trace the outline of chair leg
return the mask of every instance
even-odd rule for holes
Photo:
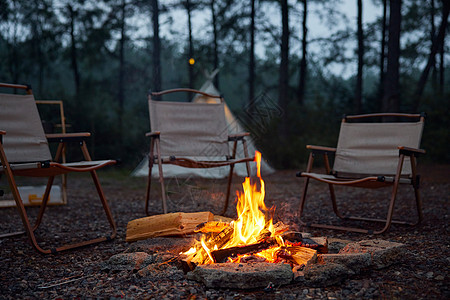
[[[306,200],[307,190],[309,183],[309,178],[305,178],[305,184],[304,182],[303,192],[300,201],[299,209],[298,214],[298,219],[300,224],[304,226],[308,225],[307,224],[301,220],[302,214],[304,209],[304,205]]]
[[[298,214],[298,219],[301,225],[306,226],[306,223],[301,220],[302,214],[304,209],[304,205],[306,200],[307,193],[307,189],[309,184],[309,177],[305,178],[305,181],[302,194],[300,201],[299,209]],[[312,153],[310,153],[306,170],[306,172],[310,172],[311,171],[314,160],[314,154]],[[296,175],[299,176],[301,175]]]
[[[245,157],[246,158],[250,157],[248,155],[248,151],[247,144],[245,139],[242,139],[243,148]],[[246,165],[247,175],[249,177],[251,176],[251,172],[250,165],[248,161],[246,161]],[[234,155],[235,157],[235,154]]]
[[[2,234],[1,233],[0,238],[4,238],[9,237],[18,236],[26,233],[33,246],[37,245],[36,240],[33,233],[33,228],[31,227],[27,213],[16,184],[9,165],[5,165],[2,159],[2,165],[6,166],[5,171],[8,182],[16,204],[17,209],[23,223],[25,231],[19,231],[10,233]]]
[[[337,216],[341,219],[345,219],[346,218],[342,216],[338,210],[337,204],[334,187],[332,184],[329,184],[329,188],[330,196],[332,203],[333,210],[336,215]],[[329,159],[327,154],[323,154],[323,158],[325,165],[327,175],[331,173],[331,168]]]
[[[230,170],[228,178],[227,191],[226,195],[225,200],[224,206],[220,214],[220,215],[224,216],[226,212],[228,207],[230,194],[231,190],[232,178],[233,176],[234,164],[231,164],[230,166]]]
[[[161,187],[162,199],[162,203],[164,215],[165,214],[168,212],[167,207],[167,205],[164,180],[162,165],[162,160],[161,156],[159,140],[157,138],[155,141],[157,153],[158,161],[159,179]]]
[[[227,189],[224,206],[220,215],[225,215],[226,212],[228,207],[232,181],[233,174],[234,168],[234,164],[230,164],[230,170],[228,178]],[[242,140],[244,155],[247,159],[248,153],[247,146],[245,139]],[[235,141],[233,145],[232,156],[234,158],[236,157],[237,149],[237,141]],[[246,161],[246,167],[248,178],[249,176],[250,178],[251,174],[250,166],[248,161]]]
[[[36,230],[39,226],[41,222],[46,208],[49,200],[50,191],[54,181],[54,176],[50,177],[49,178],[46,187],[41,205],[40,210],[35,223],[33,230]]]
[[[309,180],[308,176],[306,179],[304,188],[300,204],[299,215],[299,220],[301,225],[319,228],[348,231],[371,234],[381,234],[385,232],[390,228],[391,224],[414,225],[419,224],[423,217],[421,207],[421,201],[417,183],[415,177],[416,179],[415,163],[414,158],[411,158],[413,178],[413,184],[418,214],[418,223],[411,223],[402,221],[392,220],[398,188],[400,183],[400,177],[405,155],[401,154],[399,158],[399,162],[397,167],[397,171],[390,198],[390,202],[387,214],[386,219],[379,219],[349,216],[342,216],[337,209],[336,200],[333,185],[329,185],[333,209],[337,216],[345,220],[365,221],[374,222],[379,222],[384,223],[384,227],[382,229],[375,231],[370,229],[366,229],[351,227],[338,226],[323,224],[308,224],[300,220],[303,211]],[[309,169],[309,162],[314,158],[310,156],[310,160],[308,163],[308,171]]]
[[[97,171],[91,171],[90,173],[95,185],[97,192],[102,204],[104,210],[111,227],[113,230],[113,235],[109,238],[114,238],[116,235],[116,225],[111,212],[110,208],[108,204],[102,188],[100,184],[98,176],[96,172]]]
[[[329,189],[331,201],[332,202],[332,206],[333,210],[337,217],[338,217],[341,219],[347,219],[347,217],[344,217],[339,211],[337,205],[336,197],[334,187],[332,184],[329,184]]]
[[[419,188],[420,187],[414,187],[415,199],[418,216],[418,220],[416,224],[414,225],[416,225],[422,222],[423,218],[422,207],[422,202],[420,197]]]
[[[416,224],[417,224],[421,223],[423,219],[422,206],[422,202],[420,196],[419,190],[420,184],[416,169],[416,159],[414,155],[413,154],[410,158],[411,167],[412,171],[412,175],[413,187],[415,195],[415,199],[418,216],[418,220]]]
[[[149,170],[148,169],[147,187],[146,191],[145,208],[145,213],[148,217],[149,213],[149,203],[151,188],[151,182],[152,170],[154,163],[153,161],[154,157],[154,138],[151,138],[150,151],[149,150],[148,160],[149,160],[148,164]]]
[[[391,196],[391,200],[390,203],[386,220],[386,223],[383,229],[374,232],[375,234],[379,234],[383,233],[388,230],[392,222],[392,218],[395,204],[396,197],[398,189],[401,173],[403,165],[404,158],[404,154],[401,154],[399,158],[399,163],[397,167],[397,171]]]

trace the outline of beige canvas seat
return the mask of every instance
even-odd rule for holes
[[[158,163],[159,179],[161,187],[163,212],[168,213],[162,164],[171,164],[189,168],[210,168],[226,166],[230,167],[226,197],[222,214],[227,210],[234,167],[236,163],[246,163],[247,173],[250,174],[249,162],[255,158],[248,156],[245,136],[250,135],[246,133],[228,135],[227,124],[225,118],[223,98],[192,89],[174,89],[160,92],[149,93],[148,98],[151,132],[146,134],[151,138],[149,156],[149,169],[145,209],[147,216],[149,212],[149,203],[151,183],[151,174],[153,165]],[[220,103],[215,104],[203,103],[161,101],[155,101],[155,97],[175,93],[182,94],[182,92],[201,94],[208,97],[221,99]],[[244,149],[244,157],[236,159],[237,143],[241,142]],[[232,142],[232,149],[230,149],[230,142]]]
[[[304,187],[298,214],[301,225],[322,228],[344,230],[365,233],[382,233],[389,229],[391,223],[414,225],[422,221],[421,201],[419,193],[419,176],[416,170],[416,157],[426,152],[419,148],[424,124],[424,114],[407,114],[381,113],[363,115],[347,116],[343,118],[336,148],[307,145],[310,153],[306,172],[299,172],[296,176],[305,178]],[[367,188],[392,187],[390,202],[386,201],[387,214],[385,218],[378,219],[343,215],[338,209],[334,188],[335,185]],[[310,178],[328,185],[333,209],[338,217],[345,220],[352,220],[382,222],[384,226],[378,230],[362,228],[338,226],[323,224],[310,224],[302,220]],[[392,220],[396,196],[399,184],[411,184],[414,191],[418,217],[418,221],[414,223]],[[312,173],[314,159],[316,155],[323,155],[325,168],[325,174]],[[332,170],[330,166],[330,155],[334,155],[334,164]],[[380,122],[384,118],[396,119],[396,121]]]
[[[53,134],[45,135],[32,91],[28,86],[0,83],[0,88],[8,88],[26,91],[26,94],[0,94],[0,160],[1,166],[0,179],[6,177],[12,194],[21,218],[25,231],[5,234],[0,237],[13,236],[19,234],[26,233],[35,249],[42,253],[53,253],[104,241],[110,240],[116,236],[116,226],[96,173],[96,170],[105,166],[114,164],[115,160],[92,161],[84,140],[91,135],[87,133]],[[78,242],[71,244],[49,249],[44,249],[39,246],[35,235],[35,231],[41,223],[49,198],[55,176],[71,172],[89,172],[91,176],[111,228],[111,233],[103,237]],[[17,187],[16,180],[17,176],[34,177],[48,177],[47,183],[41,207],[34,226],[30,226],[30,221]],[[63,152],[68,143],[77,143],[81,146],[81,150],[85,160],[81,162],[59,163]],[[59,143],[53,160],[48,142],[55,142]]]

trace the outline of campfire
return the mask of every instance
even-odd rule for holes
[[[187,213],[181,212],[150,216],[130,221],[127,226],[126,242],[148,241],[134,246],[134,253],[123,253],[112,257],[111,261],[134,262],[132,268],[142,268],[137,272],[142,276],[154,272],[162,265],[173,261],[180,262],[187,278],[201,282],[208,288],[230,288],[245,289],[264,288],[270,291],[274,285],[283,285],[297,282],[309,286],[329,286],[340,282],[349,276],[360,273],[368,268],[382,269],[398,261],[404,254],[404,244],[379,240],[364,240],[355,242],[332,238],[329,246],[327,237],[314,237],[307,233],[297,232],[282,222],[275,222],[273,217],[276,208],[267,208],[264,202],[265,192],[265,184],[261,177],[260,170],[261,153],[256,153],[257,173],[255,177],[244,179],[242,192],[237,192],[237,216],[235,220],[215,215],[208,211]],[[173,256],[169,260],[155,264],[142,267],[148,252],[159,253],[162,257]],[[186,249],[187,245],[194,245],[187,251],[179,253],[180,249]],[[184,237],[181,245],[178,237]],[[168,251],[161,251],[165,245]],[[190,236],[196,234],[196,238]]]
[[[230,222],[216,221],[205,222],[197,226],[195,231],[202,233],[201,239],[187,251],[180,254],[185,256],[184,261],[191,270],[197,265],[231,262],[236,263],[258,262],[281,263],[289,263],[293,268],[306,265],[310,261],[316,259],[318,250],[320,254],[326,252],[326,245],[321,245],[312,240],[303,239],[300,233],[291,231],[288,226],[280,222],[273,224],[274,207],[269,209],[264,204],[265,192],[265,185],[260,172],[261,153],[256,152],[255,159],[257,167],[257,177],[246,178],[242,185],[243,191],[237,193],[237,219]]]

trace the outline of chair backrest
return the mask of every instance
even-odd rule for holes
[[[223,157],[229,155],[227,122],[226,122],[223,102],[215,104],[182,102],[156,101],[149,99],[150,126],[152,131],[160,131],[160,147],[162,156],[182,156],[205,157]]]
[[[333,170],[339,175],[345,176],[349,174],[378,175],[395,175],[397,170],[399,153],[398,146],[403,146],[415,148],[419,148],[424,124],[423,117],[417,122],[400,122],[378,123],[350,123],[343,120],[340,131]],[[403,164],[402,175],[407,175],[411,174],[411,165],[408,157]]]
[[[40,117],[37,108],[35,100],[33,95],[0,94],[0,129],[6,131],[6,135],[3,136],[3,145],[7,158],[10,163],[16,162],[30,162],[47,161],[52,159],[47,140],[45,136]]]

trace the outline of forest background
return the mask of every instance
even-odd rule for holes
[[[90,131],[93,135],[89,143],[94,158],[121,158],[124,168],[132,168],[147,154],[149,141],[143,135],[150,130],[146,92],[179,87],[199,88],[206,79],[204,73],[220,69],[213,81],[238,119],[252,133],[255,142],[271,165],[280,169],[302,167],[307,158],[305,144],[335,146],[340,120],[344,114],[377,112],[426,112],[427,116],[422,146],[427,152],[425,160],[440,163],[450,163],[448,144],[450,140],[450,87],[448,25],[450,0],[353,0],[354,13],[342,9],[342,0],[27,0],[0,0],[0,82],[30,84],[37,99],[59,99],[64,101],[65,113],[71,131]],[[325,29],[319,36],[310,34],[316,29],[307,27],[313,19]],[[368,21],[363,18],[365,9],[375,9],[373,20]],[[51,123],[50,112],[43,112]],[[182,95],[183,101],[188,101],[190,97]],[[187,24],[180,27],[180,19]]]

